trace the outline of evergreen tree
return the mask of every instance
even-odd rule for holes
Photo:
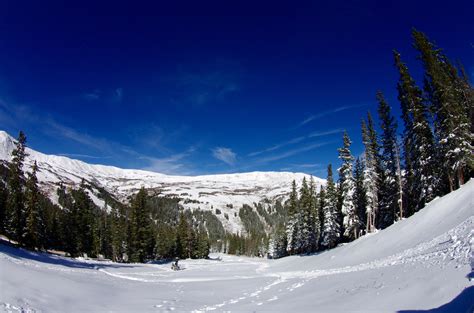
[[[122,260],[124,251],[123,247],[124,243],[124,239],[123,235],[124,233],[124,229],[120,220],[118,210],[114,205],[111,210],[109,220],[110,218],[109,228],[110,226],[111,242],[111,256],[112,260],[118,262]]]
[[[287,236],[285,227],[283,223],[279,223],[276,227],[274,231],[271,236],[270,242],[269,243],[268,254],[273,258],[279,258],[283,257],[287,255],[287,247],[288,245],[287,240]]]
[[[36,161],[32,168],[32,172],[28,174],[26,185],[26,232],[23,234],[25,245],[30,248],[44,248],[44,225],[42,208],[40,204],[40,192],[38,188],[38,182],[36,174],[38,169]]]
[[[321,186],[319,191],[317,207],[318,209],[318,216],[319,228],[320,232],[318,240],[318,249],[321,249],[324,238],[324,233],[325,217],[325,213],[324,209],[325,209],[326,198],[325,187]]]
[[[310,216],[309,219],[311,227],[311,236],[310,240],[311,248],[311,252],[316,251],[319,247],[319,242],[321,234],[320,218],[319,205],[319,200],[315,182],[313,176],[311,176],[310,181],[310,195],[311,201],[309,211]]]
[[[195,258],[207,258],[209,254],[210,246],[209,237],[207,232],[203,225],[200,225],[197,232],[197,242],[194,255]]]
[[[179,223],[177,228],[176,247],[176,253],[178,257],[184,259],[190,257],[191,252],[189,249],[189,242],[190,242],[192,238],[190,238],[190,226],[184,214],[185,213],[181,213],[179,219]]]
[[[176,244],[177,242],[176,233],[173,227],[164,223],[158,227],[156,243],[156,249],[155,247],[156,253],[158,258],[170,258],[180,254],[176,252]]]
[[[0,234],[5,234],[5,230],[6,212],[7,201],[8,195],[6,186],[4,185],[3,181],[0,180]]]
[[[26,219],[24,195],[23,189],[24,185],[24,178],[23,165],[25,158],[27,155],[25,151],[26,143],[26,137],[22,131],[20,130],[15,149],[12,152],[12,159],[9,165],[8,194],[6,210],[7,220],[7,233],[11,239],[16,240],[18,243],[23,244],[26,225]]]
[[[368,204],[367,201],[367,192],[365,184],[364,172],[365,170],[363,162],[358,157],[355,162],[354,171],[354,189],[353,200],[354,206],[360,225],[360,229],[359,234],[364,229],[366,229],[367,218],[366,209]]]
[[[73,206],[73,210],[74,214],[73,218],[77,218],[75,225],[77,228],[77,232],[76,249],[78,253],[83,254],[92,255],[94,254],[93,245],[93,236],[94,214],[95,205],[90,198],[86,191],[86,185],[83,179],[78,189],[71,191],[72,196],[74,201]]]
[[[425,69],[425,88],[433,111],[435,115],[435,131],[438,142],[439,162],[447,176],[449,187],[452,192],[456,185],[462,185],[465,180],[464,174],[474,167],[473,144],[473,134],[471,130],[472,123],[469,115],[472,109],[473,100],[466,91],[466,86],[465,82],[446,56],[421,32],[413,30],[414,47],[418,50]]]
[[[363,143],[365,147],[365,151],[364,155],[365,159],[365,173],[364,171],[367,205],[366,212],[367,216],[366,229],[367,232],[373,232],[375,229],[375,223],[379,202],[380,175],[381,171],[380,169],[379,148],[377,140],[377,136],[375,131],[370,113],[368,113],[367,125],[364,120],[362,123],[362,133]]]
[[[131,205],[130,228],[129,253],[131,262],[144,262],[149,255],[150,247],[150,240],[152,237],[150,233],[151,221],[147,206],[147,195],[145,189],[142,187],[132,201]]]
[[[390,107],[384,98],[382,92],[377,92],[377,99],[379,103],[378,111],[381,124],[381,128],[382,132],[381,137],[381,146],[382,150],[381,155],[381,169],[383,173],[382,177],[383,181],[380,182],[380,192],[379,213],[376,222],[376,227],[379,229],[383,229],[394,223],[397,210],[398,212],[399,187],[397,141],[397,125],[391,113]]]
[[[287,239],[288,245],[287,250],[290,255],[293,254],[298,253],[299,244],[298,239],[299,239],[299,235],[298,223],[300,219],[300,213],[298,199],[298,194],[296,188],[296,183],[293,179],[292,188],[289,199],[288,217],[288,221],[286,230],[288,241]]]
[[[300,190],[299,209],[300,207],[300,217],[297,222],[299,226],[298,229],[300,229],[299,233],[300,247],[300,252],[305,253],[309,253],[314,251],[316,247],[315,217],[316,209],[315,194],[315,190],[314,179],[311,178],[310,185],[308,185],[305,176],[302,182],[302,186]]]
[[[417,87],[405,64],[401,62],[399,54],[395,52],[395,62],[400,74],[398,86],[399,98],[402,108],[403,117],[405,125],[404,139],[405,157],[406,184],[408,184],[407,193],[412,201],[410,211],[416,211],[424,207],[425,203],[432,200],[436,193],[437,185],[434,140],[428,120],[427,113],[427,109],[423,99],[421,90]]]
[[[343,222],[344,236],[350,239],[356,239],[358,236],[360,224],[359,219],[354,206],[353,197],[355,187],[353,173],[353,164],[354,158],[350,152],[351,141],[346,131],[343,135],[343,147],[338,149],[339,157],[343,163],[339,169],[339,184],[341,209],[343,216]]]
[[[334,183],[331,163],[328,166],[328,171],[326,189],[323,208],[324,214],[323,243],[322,241],[323,246],[330,249],[334,247],[338,244],[340,240],[341,226],[338,222],[337,209],[337,198],[336,187]]]

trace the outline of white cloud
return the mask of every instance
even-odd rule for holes
[[[250,154],[247,155],[252,157],[259,155],[264,153],[273,151],[292,144],[298,143],[305,139],[307,137],[304,136],[300,137],[294,138],[285,142],[280,143],[265,149],[250,153]]]
[[[336,129],[328,130],[324,131],[314,132],[308,135],[308,138],[319,137],[325,136],[333,134],[337,134],[340,133],[341,135],[344,130],[343,128],[338,128]]]
[[[223,147],[217,147],[212,150],[212,152],[213,156],[217,159],[222,161],[228,164],[229,165],[234,165],[236,161],[236,155],[231,149]]]
[[[350,105],[337,107],[336,108],[329,110],[313,115],[309,116],[296,126],[296,128],[299,127],[303,126],[308,123],[314,120],[319,119],[328,115],[339,112],[352,109],[362,107],[367,105],[364,104],[358,104],[360,105],[356,105],[348,106]]]
[[[287,151],[283,153],[266,157],[262,158],[257,161],[260,163],[266,163],[286,158],[300,153],[312,150],[319,147],[332,143],[334,143],[334,141],[328,141],[330,142],[315,143],[310,145],[295,149]]]
[[[86,100],[90,101],[94,101],[99,100],[101,95],[101,91],[98,89],[97,89],[92,92],[87,93],[83,94],[83,96]]]
[[[307,139],[308,139],[316,137],[322,137],[334,134],[342,133],[345,130],[341,128],[336,128],[338,129],[333,129],[322,131],[314,132],[306,136],[297,137],[292,139],[272,146],[258,151],[252,152],[248,154],[249,157],[253,157],[264,153],[271,152],[278,149],[291,145],[299,143]]]

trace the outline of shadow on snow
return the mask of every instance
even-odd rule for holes
[[[442,313],[470,313],[474,312],[474,285],[466,288],[456,297],[451,301],[437,308],[430,309],[426,310],[403,310],[397,312],[399,313],[417,313],[421,312]]]
[[[98,262],[88,263],[88,262],[65,257],[58,256],[51,254],[40,252],[29,251],[21,248],[17,248],[4,243],[0,243],[0,252],[13,258],[20,260],[28,260],[35,261],[47,264],[59,265],[72,268],[89,269],[119,268],[126,267],[133,267],[133,265],[127,264],[128,265],[123,264],[108,262],[102,264]]]

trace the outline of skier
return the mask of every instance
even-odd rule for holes
[[[177,257],[176,256],[175,261],[172,265],[172,269],[175,270],[179,270],[180,268],[178,264],[179,258]]]

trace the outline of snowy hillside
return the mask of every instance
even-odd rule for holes
[[[77,260],[29,252],[0,244],[0,309],[9,312],[39,311],[46,312],[105,312],[170,312],[240,311],[295,312],[408,312],[437,308],[436,312],[474,312],[474,287],[467,277],[473,275],[474,229],[474,179],[460,189],[432,202],[420,212],[384,230],[323,253],[310,256],[294,256],[277,260],[237,257],[223,255],[221,260],[182,260],[183,271],[170,271],[170,264],[117,264],[105,262]]]
[[[242,230],[238,215],[234,217],[234,212],[238,212],[239,208],[244,204],[252,205],[266,199],[273,201],[277,199],[284,199],[289,193],[293,179],[298,183],[306,176],[309,180],[309,175],[301,173],[279,172],[258,172],[231,174],[194,176],[174,176],[141,170],[121,169],[116,167],[91,164],[61,156],[47,155],[27,148],[28,157],[26,163],[27,167],[31,166],[33,161],[37,161],[39,169],[38,177],[43,189],[55,200],[56,190],[60,182],[70,186],[78,185],[82,179],[104,189],[115,196],[119,201],[126,201],[127,197],[135,193],[142,187],[153,190],[164,195],[172,195],[182,198],[181,204],[186,208],[194,209],[199,208],[204,210],[219,209],[224,213],[228,213],[229,221],[224,218],[222,213],[219,217],[227,230],[234,232]],[[5,132],[0,130],[0,160],[10,160],[11,152],[14,148],[14,139]],[[92,193],[91,197],[98,206],[103,207],[104,202],[96,197],[97,193]],[[325,183],[324,179],[314,178],[318,186]]]

